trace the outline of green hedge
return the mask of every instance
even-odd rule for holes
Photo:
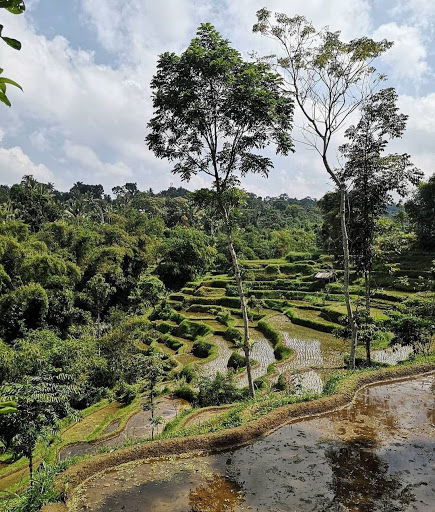
[[[284,258],[289,262],[293,262],[305,260],[317,260],[320,258],[321,254],[320,252],[291,252]]]
[[[204,337],[212,333],[212,329],[207,325],[201,322],[192,321],[185,318],[175,329],[172,333],[176,336],[194,341],[199,337]]]
[[[316,320],[305,318],[303,318],[297,314],[297,309],[290,308],[286,308],[285,313],[292,321],[295,324],[307,327],[323,332],[332,333],[335,328],[336,330],[337,325],[332,323],[316,321]]]
[[[235,345],[241,344],[243,340],[243,336],[240,330],[237,329],[232,327],[228,327],[226,330],[224,335],[225,339],[231,342]]]
[[[265,320],[259,320],[257,328],[271,341],[274,348],[274,354],[276,359],[279,360],[285,359],[291,355],[293,351],[287,347],[283,343],[283,338],[282,334],[273,327]]]
[[[234,351],[233,351],[228,361],[227,366],[229,368],[231,368],[237,371],[241,368],[245,368],[246,366],[246,358],[242,355]]]
[[[184,346],[183,342],[173,337],[169,334],[165,334],[162,338],[162,342],[168,347],[177,352],[180,349]]]
[[[193,344],[192,349],[192,354],[197,357],[202,358],[206,358],[212,355],[216,347],[213,343],[204,340],[204,339],[201,338],[196,340]]]

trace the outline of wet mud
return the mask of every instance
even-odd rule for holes
[[[86,487],[79,490],[75,495],[76,510],[100,512],[104,511],[167,512],[239,512],[248,510],[260,512],[306,512],[310,511],[351,512],[432,512],[435,495],[435,375],[399,382],[372,386],[361,390],[351,405],[339,411],[282,427],[271,435],[246,447],[212,456],[180,459],[170,459],[153,463],[137,462],[126,464],[96,476],[86,482]]]
[[[141,410],[130,417],[126,424],[125,428],[118,434],[108,439],[97,442],[81,442],[66,446],[59,452],[59,459],[64,460],[68,458],[95,453],[101,446],[110,447],[114,447],[120,445],[126,441],[150,437],[152,432],[151,419],[151,412]],[[172,399],[165,397],[157,402],[154,416],[161,416],[166,423],[174,419],[181,410],[189,406],[187,401],[179,399]],[[114,427],[109,432],[115,431],[114,422],[106,428],[106,433],[110,427]],[[165,425],[163,424],[160,429]]]

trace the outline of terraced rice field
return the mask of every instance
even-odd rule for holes
[[[276,361],[274,354],[274,351],[268,340],[264,338],[260,338],[262,339],[257,339],[251,349],[251,358],[255,360],[258,364],[252,370],[252,376],[253,380],[254,380],[266,374],[268,366]],[[242,377],[238,380],[238,384],[240,387],[244,387],[248,385],[248,380],[246,372],[245,372]]]
[[[229,345],[229,343],[220,336],[213,336],[207,339],[216,345],[217,349],[217,357],[210,361],[201,365],[200,373],[209,377],[214,378],[218,372],[224,373],[228,370],[227,365],[229,359],[233,350]]]
[[[375,351],[372,356],[373,360],[380,363],[386,363],[392,365],[396,365],[400,362],[408,359],[413,352],[414,352],[412,347],[408,345],[404,346],[400,345],[394,345],[388,348],[381,351]]]

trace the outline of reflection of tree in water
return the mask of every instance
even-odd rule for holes
[[[365,440],[374,442],[378,440],[380,434],[386,430],[390,436],[396,433],[400,430],[400,424],[398,411],[394,406],[389,397],[380,397],[373,395],[370,389],[367,389],[358,399],[356,403],[330,415],[330,420],[336,424],[334,431],[339,432],[341,428],[345,428],[351,435]]]
[[[350,443],[340,444],[333,443],[325,452],[325,457],[331,467],[333,475],[330,487],[334,495],[330,503],[323,506],[323,511],[336,511],[371,512],[375,511],[390,512],[400,512],[405,510],[411,502],[415,500],[414,496],[407,487],[403,488],[397,476],[388,474],[388,464],[379,457],[374,451],[374,443],[367,441],[355,441]]]
[[[191,512],[231,512],[235,510],[235,507],[243,501],[241,490],[237,483],[221,475],[214,475],[205,482],[189,492],[189,504],[191,508]]]

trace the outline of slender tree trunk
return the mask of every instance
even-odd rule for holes
[[[231,227],[227,215],[226,215],[225,219],[227,239],[228,248],[232,259],[237,287],[241,305],[244,328],[243,348],[245,355],[246,366],[249,390],[251,397],[254,397],[255,393],[253,384],[251,367],[250,356],[249,333],[249,321],[246,303],[246,300],[243,289],[243,284],[236,252],[233,245],[231,231]]]
[[[350,267],[349,244],[346,221],[346,191],[345,184],[341,183],[339,187],[340,195],[340,215],[342,235],[343,253],[344,285],[344,292],[347,312],[348,320],[351,331],[351,336],[350,367],[351,369],[355,369],[355,359],[357,344],[358,330],[352,309],[352,305],[350,297],[349,287],[350,281]]]
[[[365,303],[367,322],[371,315],[371,292],[370,279],[371,275],[369,270],[364,271],[365,287]],[[371,354],[370,339],[367,335],[365,344],[366,346],[366,359],[368,364],[371,364]]]
[[[30,486],[33,487],[33,454],[31,451],[28,456],[29,464],[30,483]]]

